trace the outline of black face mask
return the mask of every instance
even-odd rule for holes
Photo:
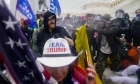
[[[135,14],[137,15],[135,16],[140,18],[140,14]]]

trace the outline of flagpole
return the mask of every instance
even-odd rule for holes
[[[15,16],[16,18],[17,8],[17,7],[19,0],[17,0],[16,8],[15,12]]]
[[[16,18],[17,9],[15,11],[15,16]]]

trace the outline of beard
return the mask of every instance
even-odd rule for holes
[[[55,28],[55,26],[56,26],[54,22],[51,22],[49,25],[50,30],[51,29]]]

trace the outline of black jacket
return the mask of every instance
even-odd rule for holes
[[[44,15],[44,29],[38,33],[37,38],[37,45],[40,53],[42,54],[43,53],[43,49],[46,41],[51,38],[64,38],[64,36],[69,37],[67,38],[71,38],[69,34],[67,32],[63,27],[56,26],[52,31],[51,33],[48,28],[48,23],[47,25],[48,21],[48,18],[52,15],[54,15],[55,17],[56,19],[56,17],[54,13],[48,12],[47,11]]]
[[[128,43],[131,43],[132,41],[132,33],[131,35],[130,29],[128,25],[129,24],[130,26],[130,22],[127,24],[126,20],[122,18],[115,18],[117,19],[113,19],[111,22],[112,25],[115,25],[119,27],[119,30],[116,35],[118,35],[116,36],[120,38],[121,36],[121,34],[125,34],[125,38]]]
[[[97,49],[96,37],[95,39],[94,34],[96,32],[92,31],[92,28],[88,28],[88,26],[86,30],[87,34],[88,40],[90,51],[92,56],[95,56],[96,55],[95,52]]]
[[[131,29],[133,41],[133,45],[137,47],[138,46],[140,45],[140,19],[137,20],[135,17],[132,21],[132,24]]]
[[[127,24],[126,24],[124,19],[120,18],[115,18],[117,19],[113,19],[111,22],[112,26],[113,25],[119,26],[117,27],[120,28],[120,29],[124,27],[127,27]],[[117,37],[121,37],[121,34],[125,34],[126,31],[119,30],[117,33]]]
[[[98,37],[98,41],[97,46],[98,44],[98,50],[100,50],[102,37],[103,34],[106,38],[109,45],[111,49],[112,53],[118,53],[118,47],[120,42],[118,38],[116,37],[116,33],[120,30],[115,26],[112,25],[110,26],[105,30],[101,29],[97,29],[93,31],[97,31],[99,36]]]

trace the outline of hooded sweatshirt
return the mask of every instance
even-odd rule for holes
[[[71,38],[67,31],[62,27],[59,26],[55,26],[55,28],[51,30],[53,31],[51,32],[50,33],[48,26],[49,28],[48,21],[50,16],[55,15],[53,17],[55,20],[55,25],[56,25],[56,15],[54,13],[50,12],[46,11],[48,12],[45,12],[44,17],[44,29],[38,33],[37,38],[37,44],[39,52],[42,54],[45,43],[48,39],[53,38],[64,38],[64,36],[69,37],[67,38]]]

